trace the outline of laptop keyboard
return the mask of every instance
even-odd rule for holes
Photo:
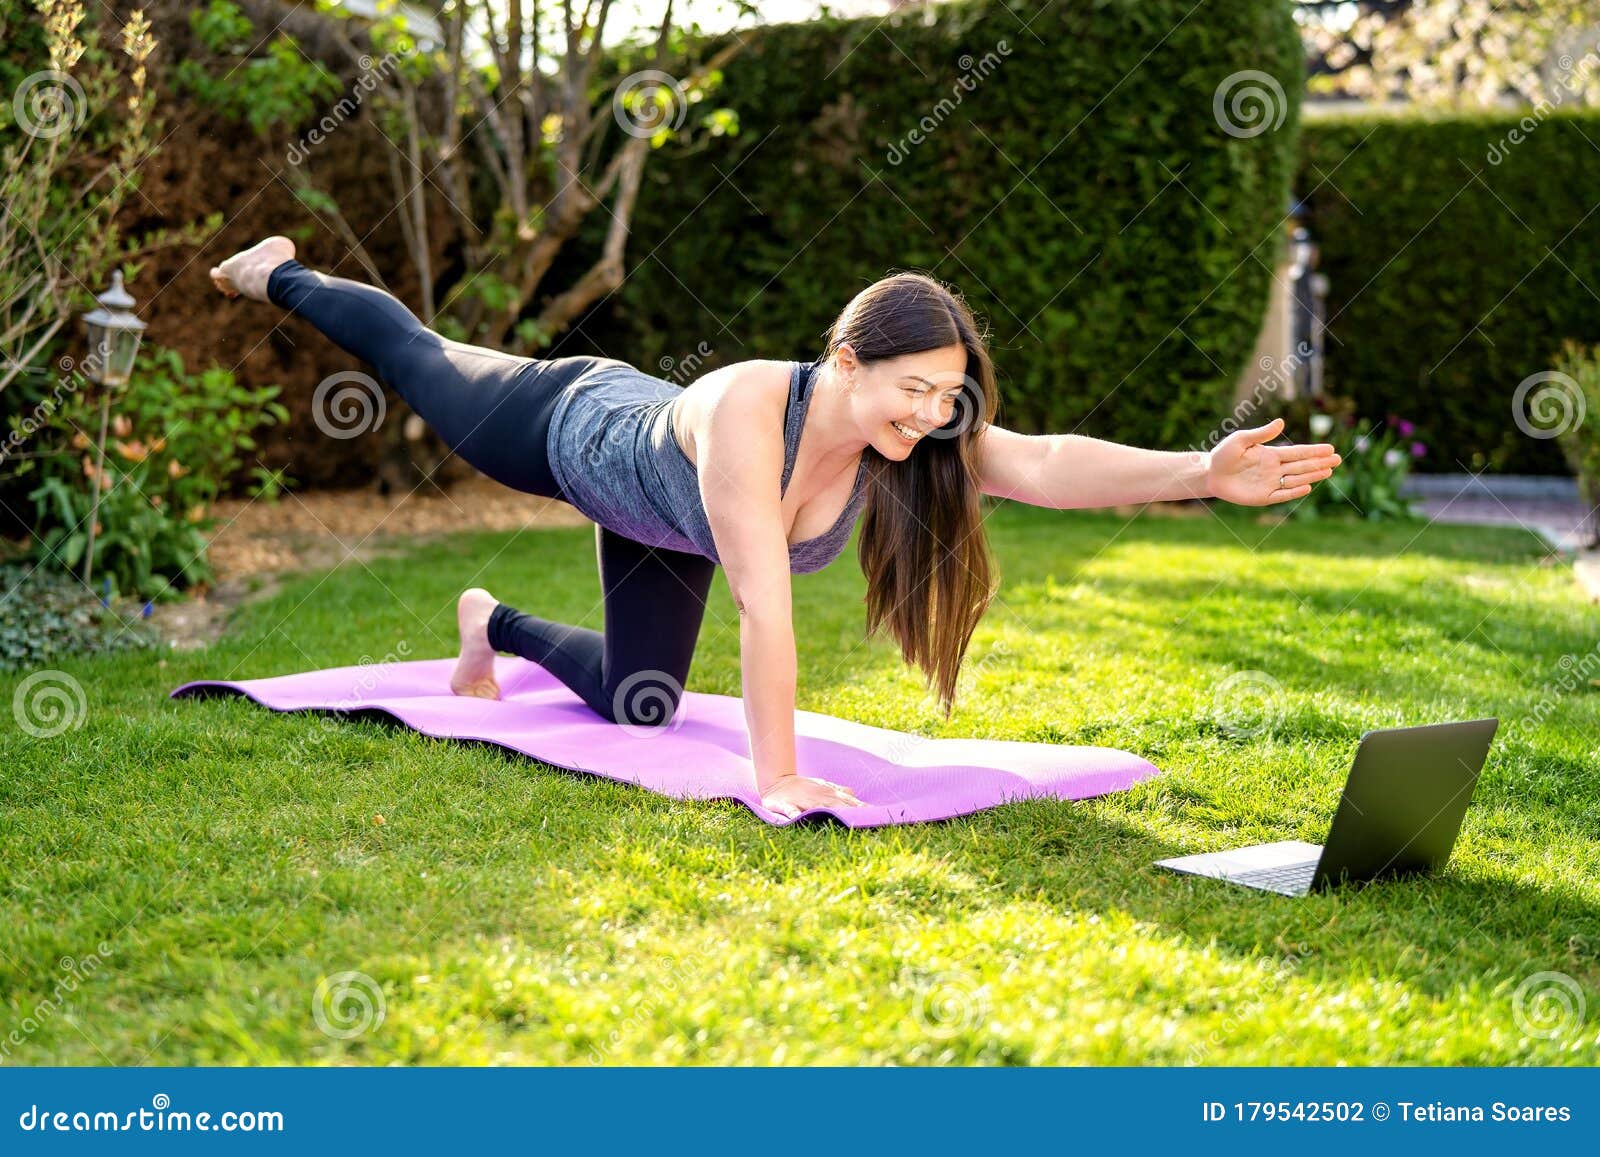
[[[1296,894],[1308,891],[1317,867],[1317,860],[1303,863],[1272,868],[1230,873],[1228,878],[1239,883],[1281,893]]]

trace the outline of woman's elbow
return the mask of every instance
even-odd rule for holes
[[[759,622],[774,620],[788,621],[791,609],[791,593],[788,573],[759,577],[746,574],[736,579],[730,576],[730,591],[736,610],[742,619]]]
[[[742,622],[760,628],[790,627],[792,623],[791,610],[787,600],[766,599],[744,600],[735,597],[735,606]]]

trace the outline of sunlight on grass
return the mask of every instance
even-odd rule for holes
[[[422,659],[453,653],[455,592],[478,583],[531,612],[599,627],[591,535],[581,531],[460,535],[398,557],[295,578],[270,600],[241,609],[223,641],[202,653],[115,655],[64,665],[89,703],[81,726],[43,740],[13,728],[0,735],[1,992],[14,1029],[0,1056],[19,1064],[362,1063],[1594,1063],[1600,1052],[1593,1015],[1552,1034],[1530,1012],[1530,981],[1559,973],[1595,1004],[1600,983],[1600,779],[1594,774],[1600,691],[1569,672],[1595,644],[1591,609],[1531,534],[1398,523],[1261,526],[1249,518],[1137,519],[1003,507],[989,521],[1004,585],[972,642],[955,711],[946,720],[885,639],[862,639],[862,579],[850,556],[795,585],[802,707],[909,733],[1112,746],[1145,755],[1165,773],[1124,793],[1077,804],[1032,800],[946,823],[853,832],[825,823],[774,831],[732,802],[689,803],[374,722],[276,715],[242,701],[166,699],[186,679],[256,677],[407,653]],[[1450,867],[1440,877],[1294,901],[1160,872],[1154,859],[1255,841],[1323,838],[1355,744],[1364,729],[1490,715],[1503,722]],[[737,621],[719,572],[690,681],[693,690],[738,693]]]

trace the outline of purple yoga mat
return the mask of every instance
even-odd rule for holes
[[[172,697],[238,693],[274,710],[380,711],[427,736],[486,741],[562,768],[631,783],[676,799],[735,799],[775,826],[793,822],[764,807],[754,786],[741,699],[687,691],[671,723],[656,729],[619,725],[603,719],[542,667],[516,657],[496,656],[496,675],[503,695],[499,701],[460,697],[448,690],[454,659],[422,660],[328,669],[253,680],[188,682],[171,692]],[[798,772],[850,786],[865,806],[823,810],[852,828],[945,819],[1028,798],[1082,799],[1118,791],[1159,773],[1157,766],[1119,749],[982,739],[930,739],[804,711],[796,711]]]

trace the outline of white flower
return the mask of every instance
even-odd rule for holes
[[[1369,448],[1370,443],[1367,435],[1358,435],[1355,440],[1353,447],[1356,452],[1363,453]]]
[[[1327,437],[1334,425],[1334,420],[1331,415],[1323,414],[1314,414],[1309,417],[1309,426],[1312,436],[1318,438]]]
[[[1385,452],[1383,460],[1386,467],[1393,468],[1401,464],[1406,459],[1404,454],[1399,448],[1391,448]]]

